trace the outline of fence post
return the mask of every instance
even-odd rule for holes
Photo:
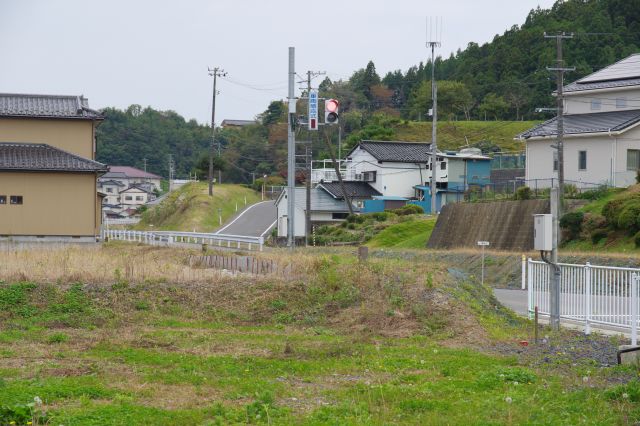
[[[529,258],[527,263],[528,271],[528,307],[529,319],[532,319],[532,313],[534,306],[533,278],[532,267],[532,260],[533,259]]]
[[[521,268],[522,272],[521,277],[521,289],[524,290],[526,289],[526,257],[523,253],[522,257]]]
[[[585,302],[585,334],[589,336],[591,329],[590,325],[591,307],[591,266],[589,262],[587,262],[584,269],[584,276],[585,288],[584,292]]]
[[[631,343],[634,347],[637,345],[637,310],[638,306],[637,301],[637,286],[638,276],[637,272],[632,274],[631,293],[631,339]]]

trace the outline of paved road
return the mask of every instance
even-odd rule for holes
[[[494,294],[498,300],[505,306],[511,309],[518,314],[524,316],[528,315],[527,296],[527,290],[501,289],[494,289]]]
[[[218,234],[224,234],[248,236],[263,236],[267,234],[270,229],[274,226],[277,218],[277,211],[274,201],[270,200],[268,201],[260,202],[248,207],[232,220],[232,221],[216,232]]]

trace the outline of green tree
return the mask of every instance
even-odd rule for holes
[[[478,109],[480,114],[485,120],[488,118],[495,120],[501,119],[505,117],[509,109],[509,105],[507,101],[501,96],[497,95],[494,93],[489,93],[483,100]]]

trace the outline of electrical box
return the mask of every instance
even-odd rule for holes
[[[536,214],[534,217],[534,250],[541,251],[552,251],[553,247],[553,220],[551,214]]]

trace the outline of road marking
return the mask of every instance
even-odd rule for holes
[[[277,218],[260,236],[262,237],[274,227],[274,224],[275,226],[277,222]]]
[[[233,221],[226,225],[222,228],[215,232],[214,234],[218,234],[225,230],[226,229],[234,223],[248,211],[254,207],[260,204],[272,202],[274,201],[270,200],[268,201],[262,201],[254,204],[250,206],[240,213]]]

